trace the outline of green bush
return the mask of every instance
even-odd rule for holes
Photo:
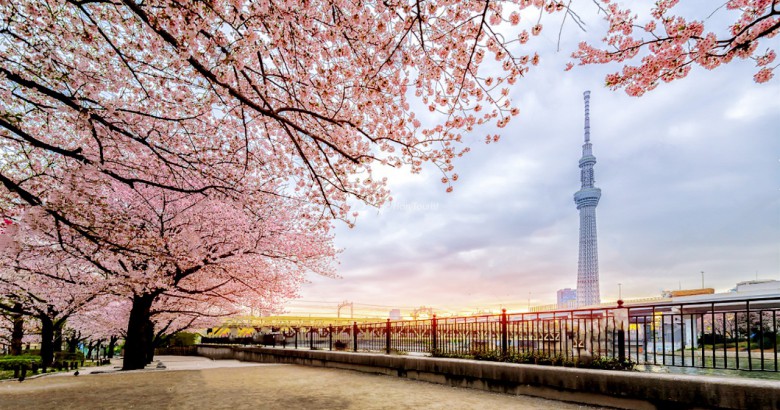
[[[587,366],[589,368],[607,370],[633,370],[637,364],[630,360],[626,360],[622,361],[616,358],[610,358],[601,357],[597,358],[594,358],[592,362]]]
[[[179,332],[172,336],[168,341],[167,345],[171,347],[177,347],[192,346],[197,344],[200,336],[196,333],[183,332]]]
[[[22,367],[30,369],[34,367],[40,366],[41,362],[41,357],[32,355],[24,355],[14,356],[8,355],[6,356],[0,356],[0,370],[13,370]]]
[[[75,369],[84,364],[85,358],[82,352],[69,353],[71,352],[56,352],[54,355],[54,362],[51,366],[60,369]]]
[[[477,360],[496,361],[504,361],[502,355],[498,351],[494,350],[481,349],[472,351],[470,355],[473,359]]]
[[[474,359],[474,357],[468,354],[462,354],[450,352],[446,352],[439,349],[432,349],[431,352],[432,357],[447,358],[471,359]]]
[[[605,357],[595,358],[589,363],[581,362],[575,357],[568,358],[561,354],[549,355],[542,352],[509,352],[505,355],[501,355],[498,351],[492,350],[475,350],[467,354],[462,354],[442,351],[437,349],[431,351],[432,357],[468,359],[494,361],[511,363],[545,365],[553,366],[574,367],[609,370],[633,370],[637,364],[629,360],[621,361],[616,358],[607,358]]]
[[[81,352],[77,352],[73,353],[67,352],[56,352],[54,355],[55,362],[76,361],[80,362],[85,360],[85,355]]]

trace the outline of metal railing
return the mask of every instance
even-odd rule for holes
[[[573,362],[603,358],[631,361],[641,365],[653,365],[778,372],[778,312],[780,308],[780,296],[712,302],[667,303],[649,305],[523,313],[503,313],[496,315],[438,318],[434,316],[427,320],[404,320],[322,327],[296,327],[284,329],[274,335],[262,335],[252,338],[203,338],[202,343],[263,344],[299,348],[358,351],[411,352],[451,356],[489,354],[499,358],[514,355],[535,355],[553,357]]]

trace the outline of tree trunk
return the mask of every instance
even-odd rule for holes
[[[77,349],[80,339],[80,335],[75,332],[74,331],[73,336],[66,338],[67,349],[69,353],[75,353]]]
[[[87,352],[86,357],[87,359],[91,359],[94,348],[94,342],[90,341],[90,342],[87,346]]]
[[[62,334],[63,322],[58,323],[60,324],[55,324],[54,329],[53,346],[53,352],[55,353],[62,352],[63,337]]]
[[[22,314],[22,306],[20,303],[16,303],[13,308],[11,315],[13,326],[11,338],[11,355],[22,355],[22,341],[24,334],[24,318]]]
[[[148,294],[134,295],[126,335],[125,352],[123,360],[123,370],[130,370],[143,369],[149,363],[148,358],[148,351],[149,347],[152,343],[153,329],[153,325],[151,321],[151,307],[156,295]]]
[[[49,317],[45,315],[40,315],[39,319],[41,323],[41,360],[43,369],[51,367],[54,357],[54,341],[55,325]]]
[[[108,346],[107,356],[109,359],[114,357],[114,352],[116,343],[118,339],[117,337],[111,335]]]
[[[154,358],[154,351],[156,343],[154,332],[154,326],[153,321],[149,320],[147,331],[147,335],[149,342],[147,346],[147,363],[151,363]]]

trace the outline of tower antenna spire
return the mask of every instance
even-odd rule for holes
[[[583,92],[584,98],[585,115],[584,126],[584,137],[586,143],[590,141],[590,127],[589,114],[590,90]]]

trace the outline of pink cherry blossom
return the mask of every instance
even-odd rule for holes
[[[714,33],[723,32],[722,28],[705,26],[705,21],[689,20],[672,14],[679,0],[659,0],[648,19],[641,27],[642,34],[634,34],[636,16],[631,15],[630,10],[621,8],[617,4],[602,0],[610,28],[604,41],[608,48],[603,49],[582,42],[572,56],[582,65],[617,62],[622,64],[641,55],[641,61],[636,65],[625,65],[621,72],[608,75],[605,83],[612,88],[624,88],[628,94],[638,96],[656,87],[660,81],[668,82],[686,77],[694,64],[710,69],[729,63],[736,57],[740,59],[754,58],[760,68],[753,78],[758,83],[769,81],[773,76],[774,67],[766,67],[774,60],[775,50],[768,50],[764,53],[758,52],[758,45],[764,38],[772,38],[780,32],[780,20],[775,9],[778,2],[769,0],[740,0],[727,2],[727,8],[741,12],[737,20],[732,23],[729,30],[730,36],[720,36]]]

